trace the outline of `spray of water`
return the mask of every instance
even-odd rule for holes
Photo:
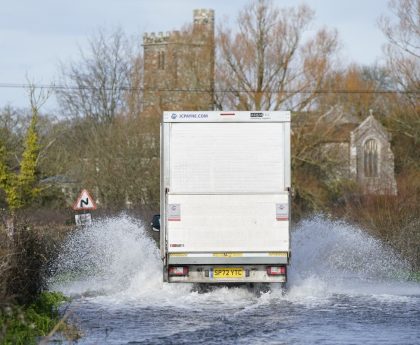
[[[409,266],[391,247],[374,238],[358,227],[346,223],[342,221],[335,221],[320,217],[317,217],[300,222],[292,234],[292,262],[289,272],[290,297],[294,296],[299,297],[310,295],[323,296],[336,293],[373,295],[378,294],[418,294],[420,290],[418,285],[407,283]]]
[[[159,277],[159,272],[161,268],[158,255],[158,251],[155,244],[146,234],[142,225],[132,218],[123,215],[115,218],[109,218],[95,222],[92,226],[81,229],[73,233],[64,244],[57,261],[53,266],[54,276],[51,281],[51,286],[71,295],[84,294],[106,295],[128,290],[135,280],[141,282],[140,290],[146,285],[155,284]]]
[[[143,226],[132,218],[123,215],[115,218],[110,218],[97,222],[90,227],[79,230],[70,236],[53,268],[55,274],[50,283],[50,289],[61,291],[68,295],[92,296],[99,302],[132,303],[170,305],[176,301],[176,305],[189,305],[191,301],[198,302],[203,305],[228,301],[237,305],[249,306],[250,300],[258,303],[266,303],[268,298],[287,298],[292,300],[306,298],[329,296],[333,294],[393,294],[397,295],[412,294],[420,294],[420,286],[404,282],[404,275],[408,270],[407,265],[390,249],[358,228],[345,223],[319,218],[304,221],[298,225],[292,234],[292,264],[289,270],[289,285],[287,295],[282,297],[280,291],[274,291],[269,297],[265,296],[258,298],[245,289],[237,288],[233,289],[221,288],[207,294],[199,294],[191,291],[191,286],[187,284],[166,284],[162,282],[162,266],[155,242],[149,238]]]

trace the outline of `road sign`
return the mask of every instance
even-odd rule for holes
[[[92,218],[90,213],[85,213],[87,214],[76,214],[75,217],[75,222],[77,226],[87,226],[92,224]]]
[[[94,210],[96,209],[96,205],[93,198],[92,197],[86,189],[83,189],[80,194],[77,200],[73,206],[73,210],[79,211],[88,210]]]

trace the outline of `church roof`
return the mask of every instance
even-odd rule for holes
[[[363,132],[370,129],[370,130],[374,130],[384,137],[387,141],[391,140],[391,135],[373,115],[372,112],[354,131],[355,136],[359,135]]]
[[[358,126],[358,124],[352,123],[345,123],[340,125],[334,126],[327,134],[326,132],[325,142],[350,142],[350,133],[355,130]]]
[[[355,116],[345,112],[338,106],[332,108],[324,114],[310,113],[296,113],[292,119],[292,126],[294,129],[303,128],[310,131],[311,130],[324,131],[324,137],[323,141],[326,143],[333,143],[350,142],[351,134],[352,133],[356,136],[368,130],[372,130],[372,128],[383,136],[388,140],[390,140],[390,135],[384,127],[376,120],[371,112],[369,116],[362,121]]]

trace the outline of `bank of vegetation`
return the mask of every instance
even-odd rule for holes
[[[13,303],[2,305],[0,309],[0,322],[1,326],[0,333],[0,338],[1,344],[8,345],[22,345],[39,344],[45,340],[51,339],[55,332],[60,332],[68,338],[73,340],[79,337],[77,330],[63,323],[59,310],[61,304],[67,301],[66,297],[59,293],[53,292],[41,292],[32,303],[24,305]]]
[[[292,141],[293,181],[294,188],[293,211],[295,220],[321,213],[353,222],[393,247],[411,263],[413,272],[420,272],[420,107],[419,96],[420,84],[419,31],[415,25],[419,20],[418,2],[414,0],[402,0],[389,3],[394,16],[380,19],[380,26],[388,40],[382,59],[386,63],[367,66],[340,63],[339,36],[334,29],[307,30],[313,25],[314,12],[306,6],[285,9],[276,7],[271,1],[253,1],[239,14],[237,27],[221,26],[216,33],[215,90],[215,108],[234,110],[292,110],[292,124],[298,115],[310,118],[305,125],[294,128]],[[28,88],[28,109],[18,109],[6,104],[0,108],[0,203],[2,222],[0,226],[0,296],[2,316],[13,315],[25,325],[38,324],[31,318],[37,310],[33,305],[45,289],[45,279],[48,275],[48,264],[53,261],[62,240],[74,227],[70,207],[81,188],[88,188],[99,202],[99,211],[104,215],[127,210],[146,220],[159,209],[159,130],[160,110],[147,116],[142,113],[144,96],[143,81],[144,62],[141,52],[137,49],[139,40],[131,40],[120,30],[112,31],[101,30],[90,39],[90,43],[77,62],[64,63],[58,73],[61,87],[47,92],[32,85]],[[349,179],[330,179],[340,163],[319,154],[328,125],[320,126],[316,119],[332,109],[338,109],[362,121],[371,111],[392,136],[398,195],[366,195]],[[56,113],[46,113],[41,106],[50,97],[57,97],[60,110]],[[192,80],[195,63],[185,63],[185,75]],[[17,324],[5,322],[0,332],[4,336],[8,329],[18,330]],[[200,91],[188,96],[191,109],[195,109],[194,97],[200,97]],[[39,329],[45,334],[53,323],[46,322],[49,327]],[[19,316],[30,310],[28,319]]]
[[[0,228],[0,344],[35,344],[40,337],[46,336],[53,330],[69,330],[66,326],[60,322],[58,309],[61,302],[67,301],[65,297],[58,293],[46,292],[46,283],[48,276],[48,267],[58,253],[59,247],[63,239],[63,225],[50,217],[42,220],[42,216],[36,214],[40,212],[36,203],[44,198],[39,185],[37,162],[39,157],[40,147],[38,130],[39,108],[42,104],[43,98],[35,96],[35,91],[32,87],[29,93],[31,104],[31,114],[29,124],[21,138],[22,145],[18,169],[10,169],[8,157],[9,151],[4,143],[0,142],[0,184],[4,205],[0,212],[1,219]]]

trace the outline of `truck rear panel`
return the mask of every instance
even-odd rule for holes
[[[288,263],[290,249],[289,234],[290,209],[289,204],[290,170],[290,114],[286,112],[165,112],[162,125],[161,142],[161,252],[164,263],[165,280],[175,282],[251,282],[284,281],[286,274],[277,274],[270,271],[272,267],[282,267]]]

